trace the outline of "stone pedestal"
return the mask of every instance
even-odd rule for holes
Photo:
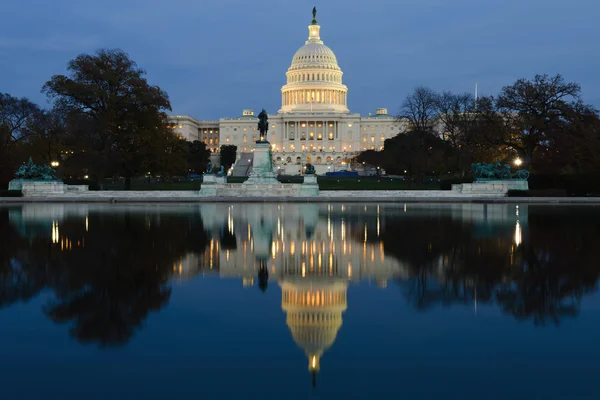
[[[254,185],[255,184],[272,184],[270,185],[280,184],[276,178],[276,174],[273,171],[271,145],[267,142],[255,144],[252,170],[248,180],[244,184]]]
[[[9,190],[18,190],[22,191],[24,197],[49,196],[60,194],[64,194],[66,191],[67,185],[60,181],[38,181],[34,180],[18,179],[9,182]]]
[[[528,190],[528,182],[524,180],[492,180],[488,181],[476,181],[470,184],[458,184],[452,185],[452,191],[464,194],[505,194],[510,190]]]
[[[304,180],[302,184],[299,189],[298,196],[318,196],[319,192],[319,187],[317,181],[317,176],[313,174],[304,175]]]
[[[217,189],[224,186],[226,184],[226,180],[225,176],[219,176],[211,174],[203,174],[203,181],[199,193],[202,196],[217,196]]]

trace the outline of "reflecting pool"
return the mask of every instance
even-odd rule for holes
[[[597,291],[600,268],[600,207],[469,204],[241,204],[161,205],[30,204],[0,208],[0,398],[13,399],[62,398],[255,398],[300,399],[311,398],[504,399],[508,398],[587,399],[600,397],[596,381],[600,354],[600,298]]]

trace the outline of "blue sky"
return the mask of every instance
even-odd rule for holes
[[[396,113],[405,95],[419,84],[438,90],[473,91],[477,80],[482,94],[496,94],[502,87],[522,77],[532,77],[535,73],[563,74],[566,79],[582,84],[584,100],[600,109],[600,0],[374,0],[359,2],[344,0],[101,0],[8,0],[0,2],[0,91],[29,98],[43,105],[48,105],[39,88],[54,74],[66,73],[66,62],[81,53],[90,53],[99,48],[122,48],[148,73],[148,79],[168,92],[174,113],[191,115],[200,119],[240,116],[242,108],[265,109],[274,114],[280,106],[280,90],[293,55],[306,39],[313,5],[317,6],[322,39],[336,54],[349,90],[348,100],[351,111],[365,114],[383,106]]]

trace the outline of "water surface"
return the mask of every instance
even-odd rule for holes
[[[142,205],[28,204],[0,209],[0,394],[6,399],[71,398],[317,398],[504,399],[508,398],[591,399],[599,396],[596,382],[600,352],[600,299],[596,291],[599,275],[600,209],[592,207],[462,204],[455,205],[261,204]]]

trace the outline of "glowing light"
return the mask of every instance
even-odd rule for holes
[[[516,224],[515,229],[514,240],[516,245],[519,246],[522,242],[522,232],[521,227],[519,221],[517,221]]]
[[[514,164],[517,166],[521,166],[522,164],[522,160],[519,158],[518,158],[514,160]]]

